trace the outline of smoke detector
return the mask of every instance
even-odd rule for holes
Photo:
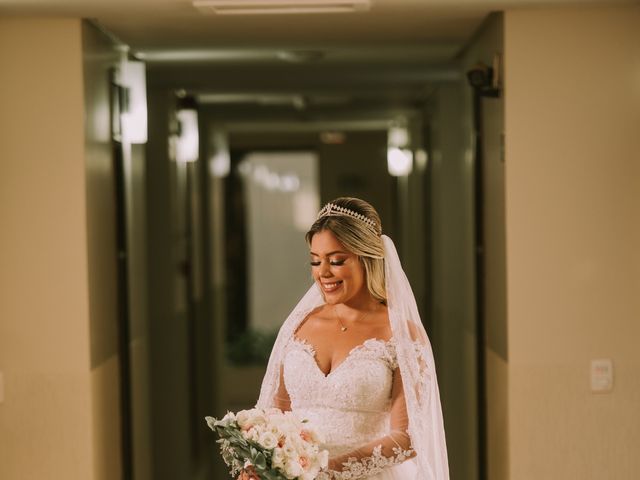
[[[321,13],[346,13],[370,10],[371,0],[193,0],[193,5],[204,12],[221,15],[244,15],[267,14],[298,14]]]

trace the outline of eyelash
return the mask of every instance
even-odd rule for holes
[[[338,260],[340,261],[336,261],[330,262],[331,267],[332,266],[341,266],[344,264],[345,260]],[[310,262],[311,266],[319,266],[320,264],[320,262]]]

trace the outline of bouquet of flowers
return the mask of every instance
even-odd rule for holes
[[[236,413],[229,412],[220,420],[206,416],[207,425],[218,434],[222,458],[229,467],[232,476],[240,475],[241,480],[314,480],[328,464],[328,451],[319,449],[321,440],[316,432],[305,426],[306,421],[298,419],[292,412],[283,412],[277,408],[264,410],[255,408],[250,410],[243,410]]]

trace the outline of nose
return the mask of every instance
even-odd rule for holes
[[[330,270],[330,265],[328,261],[322,261],[320,265],[320,272],[319,272],[321,277],[327,277],[327,278],[332,276],[332,274]]]

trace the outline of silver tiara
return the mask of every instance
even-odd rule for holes
[[[336,205],[332,203],[328,203],[322,208],[318,214],[317,219],[327,216],[348,216],[357,219],[366,223],[370,227],[377,233],[377,227],[376,222],[370,219],[364,215],[358,213],[352,210]]]

